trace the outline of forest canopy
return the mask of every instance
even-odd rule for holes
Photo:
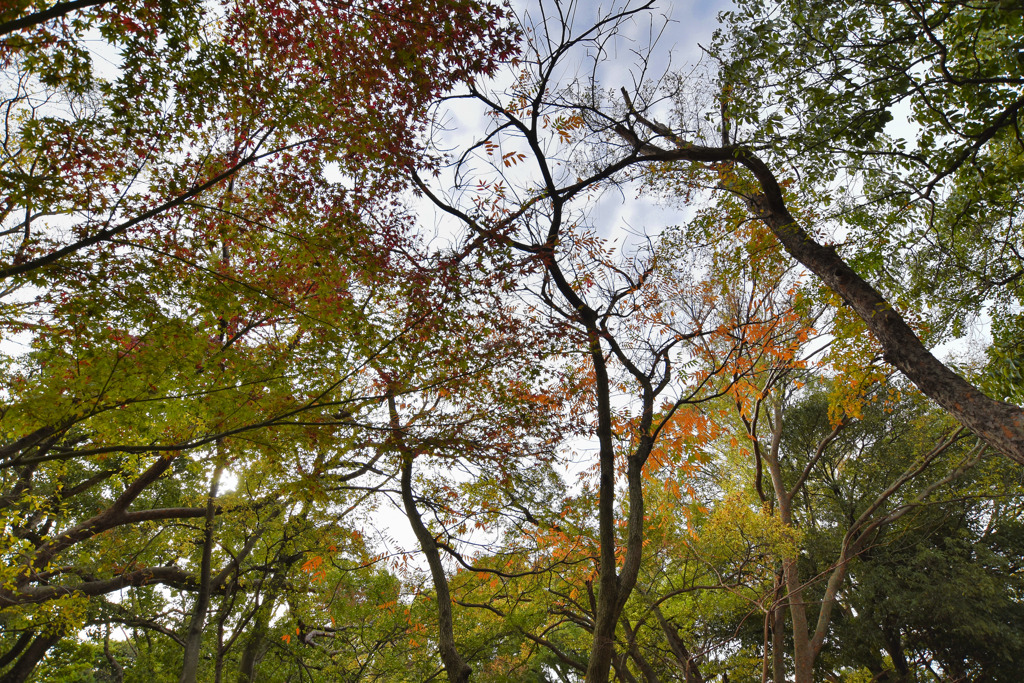
[[[1024,247],[1020,234],[1024,161],[1024,13],[1003,0],[740,0],[722,7],[698,45],[672,44],[692,8],[648,2],[503,4],[479,0],[15,0],[0,16],[0,683],[172,681],[737,682],[1016,682],[1024,655]]]

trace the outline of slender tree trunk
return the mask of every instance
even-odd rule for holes
[[[216,515],[215,503],[219,481],[224,466],[223,439],[217,439],[215,446],[215,466],[208,495],[204,526],[204,535],[199,586],[195,605],[185,640],[183,662],[179,683],[195,683],[197,675],[203,635],[212,587],[212,553],[214,544]],[[219,339],[221,346],[225,344],[229,330],[229,323],[227,317],[223,315],[219,319]],[[222,235],[220,250],[221,261],[226,267],[230,259],[228,244]],[[231,176],[225,197],[220,202],[221,207],[232,198],[235,178]],[[220,371],[224,371],[223,360]]]
[[[616,535],[614,515],[615,486],[614,450],[610,421],[604,419],[604,413],[611,408],[604,405],[608,400],[601,377],[597,377],[597,384],[599,423],[598,429],[600,466],[598,511],[599,531],[599,555],[597,603],[591,649],[585,679],[586,683],[606,683],[614,651],[615,629],[619,614],[613,609],[618,600],[619,588],[615,557]],[[591,343],[598,348],[592,353],[599,368],[598,374],[605,370],[599,343],[596,339]]]
[[[216,504],[217,491],[223,468],[223,460],[218,452],[217,459],[209,491],[204,526],[204,536],[200,574],[199,588],[185,641],[183,664],[178,683],[195,683],[197,674],[202,643],[202,639],[212,588],[212,552],[215,538]]]
[[[217,643],[215,651],[214,674],[214,683],[222,683],[223,679],[224,657],[226,651],[224,645],[224,629],[225,619],[223,615],[217,622]]]
[[[643,655],[638,646],[636,640],[637,634],[630,625],[627,618],[621,622],[627,637],[628,643],[628,657],[634,661],[643,676],[645,683],[660,683],[660,679],[656,672]],[[623,656],[623,662],[622,666],[625,666],[625,656]]]
[[[420,547],[427,560],[437,598],[438,628],[438,649],[450,683],[466,683],[469,679],[472,669],[466,664],[456,647],[453,628],[452,603],[448,582],[440,556],[438,544],[423,522],[415,501],[412,490],[413,454],[402,440],[398,415],[393,397],[388,397],[393,437],[397,443],[402,456],[401,489],[404,508]]]
[[[607,683],[615,651],[615,630],[625,601],[622,588],[616,565],[615,482],[615,455],[611,419],[610,384],[599,336],[591,321],[584,320],[590,329],[590,352],[595,372],[595,389],[597,396],[599,455],[599,497],[598,502],[599,566],[597,599],[591,648],[585,679],[585,683]],[[642,516],[642,496],[639,502]]]
[[[705,683],[696,661],[686,647],[675,628],[670,624],[661,611],[659,606],[655,605],[653,610],[665,636],[677,664],[683,673],[686,683]]]
[[[786,674],[784,657],[785,645],[785,615],[784,606],[778,602],[773,608],[772,645],[772,669],[773,683],[786,683]],[[777,594],[781,594],[782,576],[777,576],[777,580],[780,590]]]
[[[901,632],[897,629],[891,629],[883,628],[884,647],[885,651],[889,654],[896,674],[890,678],[895,683],[903,683],[909,679],[910,675],[910,668],[903,650]]]
[[[110,628],[108,623],[106,630],[104,640],[104,655],[110,665],[112,674],[112,683],[122,683],[124,675],[123,668],[110,650]]]
[[[285,577],[283,572],[273,574],[269,580],[265,582],[266,588],[262,602],[256,607],[252,619],[253,625],[243,649],[239,665],[237,683],[253,683],[257,682],[256,668],[270,646],[270,642],[266,636],[270,620],[281,589],[285,583]]]
[[[437,543],[423,523],[412,494],[411,482],[413,459],[407,455],[403,461],[401,481],[403,502],[412,527],[422,550],[427,559],[436,593],[439,628],[438,648],[450,683],[466,683],[469,679],[471,669],[462,658],[457,649],[454,637],[452,609],[452,602]]]
[[[628,508],[625,545],[621,570],[617,571],[617,532],[615,520],[615,501],[616,453],[612,430],[611,383],[601,342],[602,334],[596,326],[596,315],[584,305],[580,310],[581,320],[587,327],[590,344],[590,354],[594,367],[597,404],[600,473],[598,509],[599,531],[599,580],[592,646],[585,683],[607,683],[614,650],[616,626],[638,578],[643,550],[645,505],[642,480],[643,467],[653,448],[652,425],[656,390],[636,371],[633,376],[641,380],[643,386],[641,419],[637,430],[641,436],[633,451],[626,458],[626,489]],[[564,292],[572,292],[559,271],[559,286]]]
[[[795,554],[782,558],[782,576],[787,595],[787,601],[792,627],[795,683],[813,683],[813,666],[815,655],[809,633],[803,590],[799,575],[798,559],[800,554],[796,550]],[[775,492],[781,521],[787,527],[792,528],[792,499],[795,492],[786,488],[779,459],[779,453],[783,424],[782,404],[776,403],[773,409],[774,419],[772,426],[772,444],[763,455],[767,463],[773,488]]]

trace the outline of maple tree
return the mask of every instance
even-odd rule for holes
[[[620,3],[587,19],[582,6],[555,1],[515,17],[508,7],[478,2],[101,0],[23,1],[0,10],[3,128],[0,185],[3,369],[0,446],[0,681],[67,680],[77,666],[114,680],[252,680],[655,681],[909,679],[926,666],[957,676],[1005,678],[1018,641],[984,611],[1018,620],[1018,603],[996,584],[1013,584],[1020,486],[986,447],[1021,462],[1018,217],[1021,18],[1000,4],[848,1],[824,7],[745,0],[723,16],[706,71],[605,92],[601,60],[652,16],[651,3]],[[918,590],[937,561],[944,586],[969,579],[981,604],[967,627],[948,617],[929,624]],[[986,357],[953,367],[927,349],[963,331],[988,306],[996,338]],[[685,209],[663,225],[646,213],[639,228],[608,224],[621,205],[649,210],[651,197]],[[404,511],[416,548],[396,549],[383,510]],[[961,423],[959,429],[888,372],[888,362]],[[654,73],[655,48],[630,44],[640,75]],[[903,106],[916,126],[908,142],[886,125]],[[892,584],[897,599],[880,606],[875,596]],[[424,199],[440,211],[433,237]],[[964,631],[995,633],[991,648]]]
[[[599,46],[623,19],[647,7],[625,7],[575,35],[568,17],[555,13],[532,31],[515,86],[499,93],[474,88],[469,92],[495,118],[494,126],[458,159],[454,190],[445,195],[424,182],[421,187],[438,205],[465,223],[474,233],[542,258],[549,279],[541,288],[542,299],[551,308],[589,333],[595,375],[598,431],[605,424],[603,472],[611,473],[610,418],[602,420],[602,364],[609,362],[595,350],[604,342],[629,373],[637,358],[615,352],[623,326],[602,327],[609,319],[656,325],[641,312],[594,308],[595,293],[605,294],[616,305],[644,289],[648,272],[610,264],[594,250],[584,259],[572,260],[571,245],[587,245],[587,237],[566,234],[588,223],[572,213],[571,202],[579,196],[635,177],[656,188],[682,188],[686,198],[714,189],[707,217],[748,230],[746,256],[770,249],[774,241],[822,280],[861,320],[836,313],[850,335],[870,331],[884,358],[986,442],[1020,463],[1020,408],[988,397],[933,356],[902,314],[841,258],[836,248],[824,246],[802,223],[825,219],[816,203],[825,191],[811,183],[797,184],[772,172],[773,149],[791,153],[800,139],[779,134],[776,148],[760,141],[780,130],[757,120],[763,100],[733,101],[749,94],[766,95],[746,78],[743,52],[725,36],[718,47],[723,64],[708,117],[683,119],[678,134],[651,114],[659,93],[651,90],[635,96],[624,91],[618,109],[602,100],[595,85],[559,85],[555,65],[582,44]],[[635,581],[640,555],[629,552],[643,535],[642,524],[629,525],[621,574],[607,571],[616,542],[610,523],[614,488],[609,476],[598,493],[601,565],[591,624],[591,651],[583,663],[587,680],[604,680],[616,661],[614,631]],[[793,621],[797,680],[810,680],[814,659],[829,628],[829,610],[822,608],[815,633],[808,632],[794,554],[789,555],[780,574]],[[889,497],[920,474],[915,464],[852,525],[823,601],[830,608],[851,561],[875,531],[907,511],[879,513]],[[643,503],[639,476],[648,458],[640,426],[627,462],[636,467],[634,479],[627,472],[628,514],[633,516]],[[769,449],[761,447],[781,513],[788,520],[791,501],[804,484],[799,477],[789,490]],[[558,145],[584,137],[597,150],[586,158]],[[758,364],[734,361],[726,350],[734,383]],[[750,344],[762,354],[779,354],[764,338]],[[501,179],[493,183],[486,174],[489,157]],[[538,177],[524,181],[524,167],[538,169]],[[628,283],[624,291],[609,283],[618,275]],[[926,462],[944,452],[948,445],[936,448]],[[748,228],[752,217],[766,230]],[[598,272],[597,264],[612,270],[613,276]],[[660,349],[647,341],[649,350],[657,357]],[[750,43],[760,50],[756,31]],[[777,357],[792,360],[795,350]],[[830,440],[824,440],[818,450],[824,453]],[[630,350],[646,347],[632,340]],[[569,654],[558,658],[572,666]],[[757,336],[759,323],[748,327]],[[954,467],[949,477],[963,473]]]
[[[569,591],[578,612],[569,620],[588,631],[589,653],[583,658],[558,655],[559,659],[581,670],[588,682],[606,681],[618,664],[614,635],[640,575],[645,546],[645,477],[665,463],[664,441],[708,438],[701,416],[689,407],[730,392],[730,387],[754,368],[740,349],[752,344],[768,355],[793,352],[772,345],[778,327],[792,318],[789,312],[765,304],[762,295],[780,283],[769,271],[747,302],[726,287],[713,254],[694,253],[649,233],[639,245],[619,246],[599,237],[590,225],[588,202],[598,186],[613,179],[616,169],[600,166],[579,176],[569,160],[586,140],[584,115],[563,103],[553,78],[573,52],[595,47],[646,6],[613,12],[576,34],[568,23],[560,40],[548,42],[550,27],[538,26],[528,41],[513,89],[492,91],[471,83],[468,93],[453,95],[452,103],[470,98],[483,107],[494,123],[445,169],[456,178],[449,188],[419,178],[417,187],[443,211],[458,219],[479,240],[504,246],[534,260],[543,270],[535,287],[536,307],[559,328],[584,365],[575,388],[574,408],[587,414],[596,444],[595,487],[586,489],[595,523],[590,551],[594,570],[591,606],[576,602],[578,587]],[[457,181],[475,176],[475,186]],[[618,487],[625,492],[619,507]]]
[[[376,470],[371,410],[384,399],[372,364],[403,366],[401,340],[437,331],[424,301],[423,278],[443,268],[436,260],[427,265],[396,195],[402,183],[396,171],[416,157],[420,115],[427,102],[452,84],[489,71],[512,47],[502,8],[479,3],[273,3],[132,2],[18,5],[0,15],[0,57],[4,70],[3,223],[4,337],[24,349],[5,355],[2,462],[5,572],[0,590],[6,624],[5,680],[23,680],[47,650],[98,609],[88,598],[160,583],[195,594],[181,680],[195,680],[200,649],[216,615],[223,634],[227,595],[238,598],[273,513],[240,542],[230,541],[251,515],[277,498],[293,499],[313,482],[340,502],[347,481]],[[247,482],[249,468],[267,472],[248,503],[217,491],[226,473]],[[439,387],[456,379],[434,375],[425,381]],[[181,552],[198,537],[198,556]],[[453,316],[459,308],[434,301]],[[268,619],[257,607],[250,619]]]

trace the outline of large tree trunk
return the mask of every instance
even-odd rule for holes
[[[680,144],[673,149],[664,149],[640,139],[631,129],[620,125],[614,130],[634,147],[634,157],[619,163],[624,166],[639,163],[675,161],[688,161],[705,164],[739,163],[752,172],[759,184],[761,193],[752,195],[744,188],[739,191],[745,195],[752,214],[766,225],[788,253],[816,275],[854,310],[881,345],[885,360],[898,369],[926,395],[985,442],[1019,464],[1024,464],[1024,409],[990,398],[942,363],[931,353],[889,301],[849,266],[832,247],[824,247],[799,225],[789,212],[776,177],[763,161],[750,150],[736,144],[713,147]],[[652,130],[661,134],[665,127],[647,120],[634,111],[639,120]]]
[[[265,636],[269,617],[269,611],[265,614],[261,613],[257,618],[253,629],[247,640],[240,659],[238,672],[237,683],[256,683],[256,667],[266,652],[269,644]]]
[[[61,634],[38,635],[25,649],[22,655],[6,673],[0,679],[0,683],[25,683],[40,660],[44,657],[48,650],[61,640]]]
[[[797,556],[784,558],[783,563],[783,574],[787,589],[787,596],[792,627],[794,663],[794,677],[795,683],[813,683],[814,652],[811,646],[811,640],[808,634],[808,625],[803,591],[798,574]]]
[[[988,444],[1020,464],[1024,464],[1024,412],[1018,407],[990,398],[942,363],[928,350],[903,318],[885,298],[846,264],[834,249],[820,245],[798,225],[786,208],[775,179],[758,159],[746,163],[757,175],[766,194],[751,200],[752,207],[790,254],[814,273],[853,308],[879,342],[883,350],[885,360],[898,369],[926,395]]]

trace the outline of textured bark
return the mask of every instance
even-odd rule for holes
[[[786,683],[786,674],[784,657],[785,641],[785,612],[782,603],[773,607],[772,646],[772,669],[773,683]],[[781,577],[779,577],[780,585],[781,587]]]
[[[763,195],[753,198],[750,205],[791,255],[815,274],[853,308],[879,342],[883,350],[885,360],[898,369],[925,394],[985,442],[1019,464],[1024,464],[1024,412],[1018,407],[990,398],[939,361],[924,345],[903,318],[881,294],[849,267],[833,248],[820,245],[798,225],[786,208],[777,182],[762,161],[741,155],[741,161],[756,174],[764,191]]]
[[[808,635],[808,625],[806,613],[806,604],[798,573],[798,564],[795,556],[783,559],[783,574],[787,589],[788,606],[792,623],[794,667],[794,677],[795,683],[813,683],[813,677],[814,655]]]
[[[21,656],[7,672],[0,679],[0,683],[24,683],[28,679],[38,662],[44,657],[48,650],[56,644],[61,638],[60,634],[38,635],[25,650]]]
[[[885,360],[899,370],[925,394],[985,442],[1019,464],[1024,464],[1024,409],[990,398],[942,363],[930,352],[904,319],[884,297],[841,258],[834,248],[821,245],[797,223],[788,210],[778,181],[765,163],[748,149],[733,145],[709,147],[679,143],[673,149],[664,149],[640,139],[632,129],[617,125],[616,132],[633,146],[635,152],[616,166],[651,162],[686,161],[701,163],[739,163],[756,177],[761,193],[745,195],[752,214],[764,222],[788,253],[812,272],[854,310],[881,345]],[[653,131],[663,134],[666,127],[650,122],[637,113],[637,118]]]
[[[214,471],[207,500],[199,588],[185,641],[182,670],[179,679],[179,683],[194,683],[197,676],[203,633],[213,585],[212,576],[212,556],[216,511],[216,497],[223,466],[220,457]]]

